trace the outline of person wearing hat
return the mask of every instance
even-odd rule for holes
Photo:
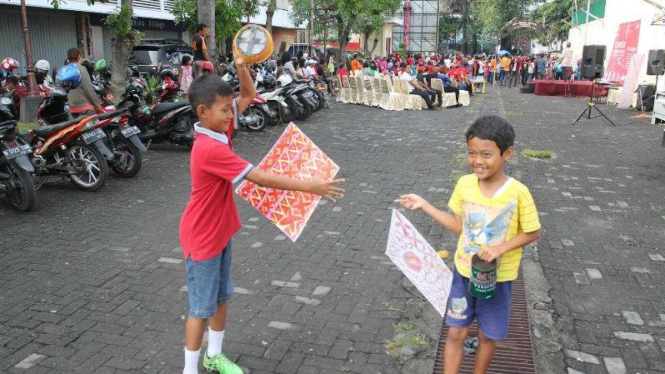
[[[311,79],[315,79],[317,76],[317,64],[316,60],[312,59],[311,59],[307,61],[307,66],[305,70],[306,77],[310,78]]]

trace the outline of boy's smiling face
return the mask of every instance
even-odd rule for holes
[[[220,96],[218,94],[215,101],[209,108],[202,104],[195,109],[200,122],[201,126],[219,133],[226,133],[233,118],[232,106],[233,106],[233,95],[225,96]]]
[[[505,162],[511,157],[514,151],[513,147],[508,148],[502,155],[497,143],[491,140],[487,140],[474,137],[467,141],[468,154],[467,156],[469,164],[472,170],[477,176],[479,180],[491,180],[498,176],[502,175]]]

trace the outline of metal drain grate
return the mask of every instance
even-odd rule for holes
[[[508,338],[503,341],[498,342],[493,361],[487,374],[535,374],[535,366],[534,362],[530,326],[526,301],[526,297],[523,277],[520,271],[519,278],[512,282],[512,299]],[[444,374],[444,348],[448,329],[444,321],[442,325],[434,367],[433,374]],[[465,355],[459,373],[464,374],[472,374],[475,362],[475,355]],[[475,320],[469,329],[469,336],[477,336],[477,325]]]

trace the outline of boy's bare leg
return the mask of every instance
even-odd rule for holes
[[[198,351],[201,347],[204,334],[207,322],[207,319],[188,317],[186,324],[186,348],[190,351]]]
[[[222,303],[218,305],[215,315],[209,320],[210,325],[210,329],[217,331],[221,331],[225,330],[226,317],[227,313],[227,303]]]
[[[485,336],[481,330],[479,330],[479,345],[476,352],[476,358],[475,365],[474,374],[485,374],[490,364],[491,364],[496,346],[496,341]]]
[[[458,374],[463,358],[463,344],[468,332],[468,328],[453,327],[449,327],[447,338],[444,351],[444,374]]]
[[[190,318],[187,319],[186,326],[186,348],[191,351],[196,351],[200,349],[208,320],[199,318]],[[217,331],[223,331],[225,327],[227,308],[227,303],[218,304],[218,305],[215,315],[209,320],[211,329]]]

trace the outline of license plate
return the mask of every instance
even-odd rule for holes
[[[83,139],[86,144],[90,144],[98,140],[102,139],[106,137],[105,133],[100,129],[96,129],[82,134]]]
[[[13,147],[6,150],[1,151],[7,160],[12,159],[29,154],[32,152],[32,148],[28,145],[21,145],[17,147]]]
[[[136,126],[132,126],[130,127],[126,127],[120,132],[127,138],[128,138],[132,136],[137,135],[141,133],[140,129]]]

